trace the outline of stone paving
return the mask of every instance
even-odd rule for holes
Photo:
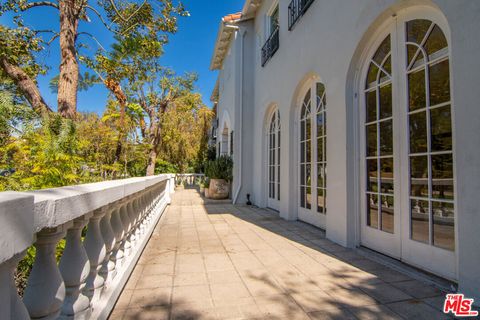
[[[449,319],[441,311],[444,293],[432,286],[416,280],[369,259],[355,251],[335,244],[325,238],[323,231],[304,223],[283,220],[273,211],[224,203],[215,204],[203,201],[196,189],[188,189],[174,193],[172,204],[164,213],[112,313],[109,319],[332,319]]]

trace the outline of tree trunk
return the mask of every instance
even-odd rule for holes
[[[155,174],[155,168],[156,164],[157,156],[159,152],[161,140],[161,127],[159,123],[151,123],[149,130],[150,146],[148,162],[147,171],[145,175],[150,176]]]
[[[155,168],[157,156],[157,152],[155,147],[152,147],[149,153],[148,164],[146,174],[146,176],[151,176],[155,174]]]
[[[20,67],[13,65],[9,63],[6,57],[0,57],[0,66],[7,75],[11,78],[35,111],[38,113],[43,115],[52,111],[45,102],[36,84]]]
[[[75,0],[64,0],[59,1],[60,17],[60,41],[61,57],[60,72],[58,86],[58,111],[63,117],[70,118],[74,118],[76,113],[77,101],[77,96],[79,73],[79,68],[76,56],[75,42],[76,42],[79,17],[78,13],[79,11]]]

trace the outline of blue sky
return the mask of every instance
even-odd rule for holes
[[[184,3],[191,16],[179,19],[179,31],[170,38],[170,42],[165,48],[165,54],[161,59],[162,64],[171,68],[180,74],[187,72],[196,72],[199,76],[196,89],[202,94],[204,102],[207,106],[211,106],[209,98],[214,86],[217,74],[209,70],[210,61],[221,17],[230,13],[241,11],[244,0],[183,0]],[[60,61],[58,40],[56,40],[43,52],[39,56],[39,60],[44,62],[51,67],[47,75],[39,78],[39,85],[43,96],[51,107],[56,108],[56,95],[50,92],[48,85],[50,79],[58,73],[58,66]],[[107,98],[107,92],[102,85],[97,85],[84,92],[79,92],[78,99],[78,111],[103,113]],[[59,21],[58,14],[54,8],[35,8],[30,10],[23,16],[27,26],[37,29],[51,29],[58,30]],[[103,47],[108,47],[112,42],[112,34],[92,15],[92,23],[81,23],[80,31],[86,31],[94,34]],[[92,49],[92,53],[98,46],[88,37],[80,36],[80,40],[87,43]],[[12,26],[11,15],[0,16],[0,24]]]

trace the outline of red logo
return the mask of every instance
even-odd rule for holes
[[[469,317],[478,316],[478,311],[472,311],[472,306],[474,302],[474,299],[465,298],[463,294],[447,294],[445,300],[444,305],[443,312],[447,314],[451,312],[458,317]]]

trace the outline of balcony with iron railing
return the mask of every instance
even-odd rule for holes
[[[266,41],[261,50],[261,64],[263,68],[267,62],[271,59],[278,49],[279,47],[279,29],[278,27],[273,30],[273,31]]]
[[[288,8],[288,30],[290,31],[296,23],[305,13],[314,1],[315,0],[292,0],[289,5]]]

